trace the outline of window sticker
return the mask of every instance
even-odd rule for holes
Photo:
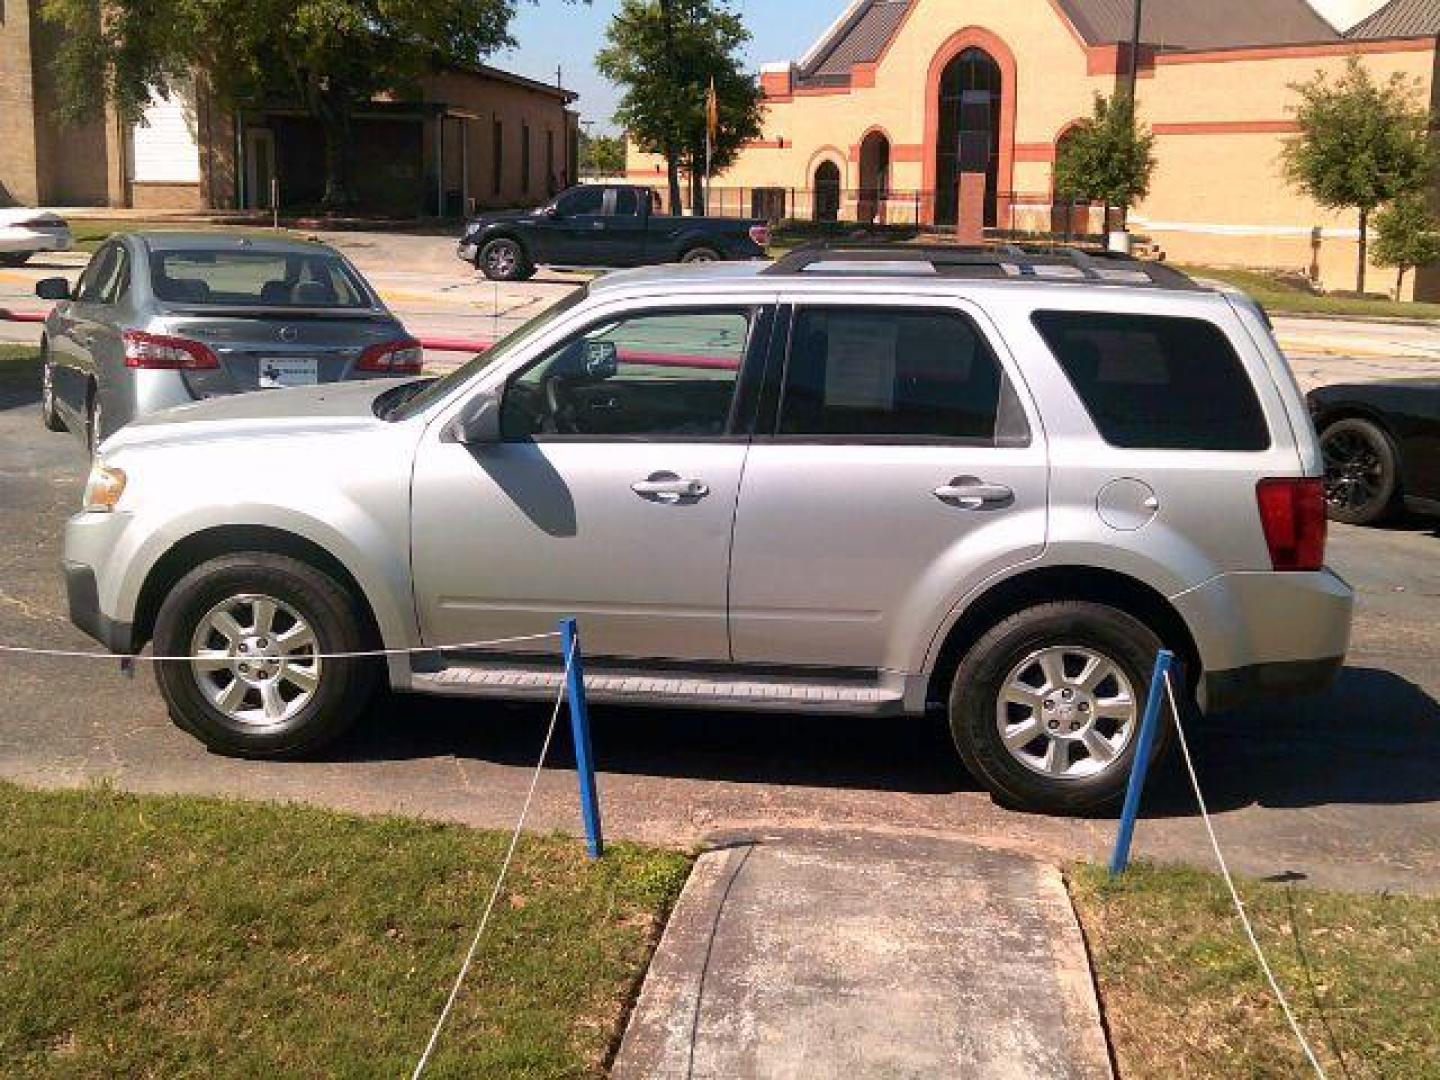
[[[889,411],[894,409],[899,328],[896,321],[889,319],[864,319],[833,317],[829,319],[829,337],[825,379],[825,402],[827,407]]]

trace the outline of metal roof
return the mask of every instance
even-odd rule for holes
[[[1392,0],[1388,4],[1350,29],[1345,36],[1352,39],[1372,39],[1401,38],[1440,35],[1440,0]]]
[[[897,32],[914,0],[872,0],[854,9],[850,17],[837,25],[827,41],[822,44],[801,74],[804,79],[821,79],[838,76],[848,76],[852,65],[877,61]]]
[[[1304,0],[1147,0],[1144,6],[1143,41],[1165,49],[1196,50],[1322,42],[1339,40],[1340,34]],[[1132,34],[1134,0],[1059,0],[1060,5],[1083,38],[1091,45],[1127,42]]]

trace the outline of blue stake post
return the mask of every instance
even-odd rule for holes
[[[1166,682],[1175,663],[1175,655],[1164,649],[1158,655],[1140,731],[1116,843],[1110,866],[1111,877],[1121,875],[1128,869],[1133,836],[1165,697]]]
[[[588,855],[594,860],[603,856],[603,836],[596,782],[582,660],[577,621],[572,617],[560,621],[564,657],[567,663],[567,693],[577,767],[581,808],[586,835]]]

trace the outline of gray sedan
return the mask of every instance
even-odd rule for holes
[[[48,429],[75,431],[94,449],[104,437],[140,415],[216,396],[345,380],[419,374],[423,351],[353,266],[334,250],[320,243],[171,232],[139,232],[110,239],[95,253],[73,289],[63,277],[37,282],[37,295],[58,302],[47,319],[42,342],[43,373],[42,414]]]

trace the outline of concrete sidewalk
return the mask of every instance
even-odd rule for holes
[[[949,840],[857,833],[787,833],[733,841],[702,855],[668,925],[628,1028],[613,1074],[616,1080],[830,1080],[937,1078],[1099,1080],[1112,1075],[1083,940],[1058,870],[1030,859]]]

